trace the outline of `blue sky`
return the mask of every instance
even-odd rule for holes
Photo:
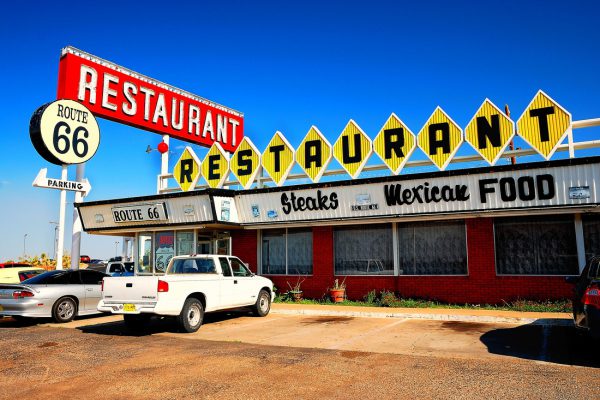
[[[61,169],[44,161],[32,147],[28,132],[29,119],[37,107],[55,99],[60,48],[71,45],[131,69],[238,110],[245,114],[245,132],[262,151],[276,130],[281,130],[295,148],[314,123],[333,144],[346,124],[352,117],[372,139],[393,111],[416,133],[439,104],[463,129],[486,97],[501,107],[508,102],[515,121],[540,88],[571,112],[574,120],[600,117],[600,33],[597,22],[600,3],[593,1],[484,1],[382,2],[378,1],[226,2],[123,2],[115,3],[81,3],[68,5],[49,2],[11,2],[3,6],[0,28],[3,51],[0,66],[3,93],[0,116],[5,153],[0,160],[0,222],[3,233],[0,242],[0,260],[17,257],[23,254],[23,236],[27,234],[26,252],[30,254],[53,251],[54,227],[48,222],[58,220],[59,192],[30,186],[40,168],[48,167],[50,176],[58,177]],[[153,194],[160,167],[159,153],[145,154],[146,145],[156,146],[162,139],[159,135],[99,119],[102,138],[97,155],[87,164],[86,174],[93,188],[87,200],[95,200]],[[115,237],[84,236],[81,253],[104,259],[115,254]],[[599,129],[576,130],[576,140],[597,139]],[[179,156],[184,143],[172,141],[172,164]],[[474,153],[465,143],[459,154]],[[71,225],[72,203],[67,212],[67,226]],[[70,229],[67,229],[66,249],[70,251]],[[75,168],[70,169],[69,178],[74,180]],[[194,147],[201,157],[206,150]],[[418,150],[413,159],[425,157]]]

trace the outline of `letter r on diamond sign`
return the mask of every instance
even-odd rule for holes
[[[187,146],[184,151],[174,166],[173,173],[174,178],[180,187],[182,191],[186,191],[193,190],[195,187],[201,174],[200,169],[201,164],[191,147]]]

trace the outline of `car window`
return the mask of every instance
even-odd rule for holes
[[[112,273],[120,272],[124,272],[124,268],[122,264],[120,263],[114,263],[116,264],[112,264],[109,268],[109,272]]]
[[[225,257],[219,257],[219,260],[222,271],[224,276],[229,276],[229,277],[233,276],[231,269],[227,260]]]
[[[62,274],[65,272],[63,271],[58,270],[55,270],[51,271],[45,272],[24,281],[24,283],[31,284],[45,284],[48,279],[50,279],[55,275]]]
[[[230,258],[231,267],[233,272],[233,275],[237,277],[244,277],[249,276],[252,274],[250,272],[242,262],[236,258]]]
[[[64,271],[64,273],[56,274],[48,278],[44,283],[47,284],[81,284],[80,276],[79,275],[79,271]]]
[[[134,263],[132,262],[128,262],[124,263],[125,270],[130,273],[133,273],[134,271]]]
[[[599,277],[600,273],[599,274],[600,267],[599,269],[600,262],[593,262],[590,266],[588,273],[588,278],[591,279],[596,279]]]
[[[100,284],[104,277],[108,276],[107,275],[103,273],[97,271],[89,270],[82,270],[81,272],[80,270],[81,276],[81,278],[84,284],[96,284],[96,285]]]
[[[206,258],[190,259],[175,259],[171,268],[170,273],[175,274],[182,274],[199,273],[203,274],[210,273],[215,273],[216,269],[212,258],[208,259]]]

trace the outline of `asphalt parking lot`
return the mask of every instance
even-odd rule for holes
[[[298,398],[389,398],[393,397],[428,398],[600,398],[600,354],[598,346],[569,326],[557,326],[530,324],[500,324],[448,321],[432,321],[395,318],[368,318],[271,314],[265,318],[256,318],[240,312],[207,315],[205,323],[196,334],[180,334],[169,320],[153,320],[148,329],[140,334],[133,334],[126,329],[120,317],[111,316],[81,319],[61,326],[44,321],[25,327],[7,318],[0,323],[0,398],[23,396],[46,399],[48,394],[69,398],[279,398],[293,395]],[[35,387],[22,384],[23,380],[36,383]]]

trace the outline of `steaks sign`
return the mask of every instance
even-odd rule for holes
[[[178,139],[208,147],[217,142],[227,151],[233,152],[241,141],[243,134],[243,114],[234,110],[132,71],[74,48],[68,47],[62,51],[59,67],[57,99],[68,99],[78,101],[87,107],[94,115],[142,129],[161,134],[167,134]]]

